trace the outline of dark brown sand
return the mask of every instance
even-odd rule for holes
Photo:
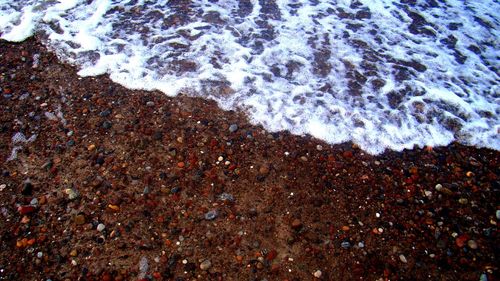
[[[248,123],[241,114],[221,111],[213,102],[182,96],[171,99],[158,92],[131,91],[111,82],[107,77],[78,78],[75,68],[61,63],[33,38],[21,44],[0,42],[0,233],[1,237],[0,280],[367,280],[498,280],[499,223],[499,152],[454,144],[446,147],[420,149],[370,156],[351,144],[331,146],[309,137],[293,136],[285,132],[270,134]],[[233,123],[239,127],[234,133],[228,129]]]

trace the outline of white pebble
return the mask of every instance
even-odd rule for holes
[[[407,263],[407,261],[406,257],[402,254],[401,255],[400,253],[399,258],[401,261],[401,262],[406,263]]]
[[[0,187],[0,191],[2,191],[8,186],[5,184],[1,184]],[[498,210],[497,212],[497,218],[498,216]]]
[[[321,278],[322,274],[323,273],[319,270],[318,270],[313,273],[313,274],[315,278]]]
[[[105,225],[101,223],[97,226],[97,230],[100,232],[101,232],[105,229]]]

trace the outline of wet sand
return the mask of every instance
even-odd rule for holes
[[[497,256],[500,252],[498,231],[499,211],[499,152],[454,144],[444,147],[418,149],[371,156],[349,143],[331,146],[308,136],[293,136],[286,132],[270,133],[250,124],[243,115],[218,109],[215,103],[185,96],[170,98],[158,92],[131,91],[113,83],[106,76],[79,78],[74,67],[62,64],[34,38],[18,44],[0,41],[0,233],[2,241],[0,255],[0,280],[390,280],[499,280]]]

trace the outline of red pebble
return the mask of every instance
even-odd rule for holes
[[[458,236],[455,241],[457,246],[461,248],[465,246],[466,243],[469,239],[468,235],[464,234],[459,236]]]
[[[277,251],[276,250],[272,250],[268,252],[266,256],[266,260],[271,261],[275,259],[277,255]]]
[[[18,208],[18,212],[22,215],[30,214],[31,213],[35,211],[37,209],[33,206],[21,206],[19,207]]]

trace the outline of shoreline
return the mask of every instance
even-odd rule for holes
[[[220,110],[214,102],[185,96],[171,98],[159,92],[132,91],[114,83],[106,76],[79,78],[74,67],[62,64],[34,39],[20,43],[0,42],[0,109],[1,209],[4,220],[0,224],[2,243],[0,280],[135,280],[150,277],[154,280],[169,280],[181,277],[185,280],[308,280],[401,279],[434,280],[478,280],[484,276],[491,280],[499,280],[498,262],[499,158],[499,151],[453,144],[443,147],[386,152],[377,156],[366,154],[351,143],[328,145],[309,136],[295,136],[286,132],[270,133],[250,124],[241,113]],[[14,144],[11,137],[21,131],[27,139],[36,134],[34,141],[19,140]],[[39,64],[33,69],[33,54],[39,54]],[[17,158],[6,162],[17,145]]]

